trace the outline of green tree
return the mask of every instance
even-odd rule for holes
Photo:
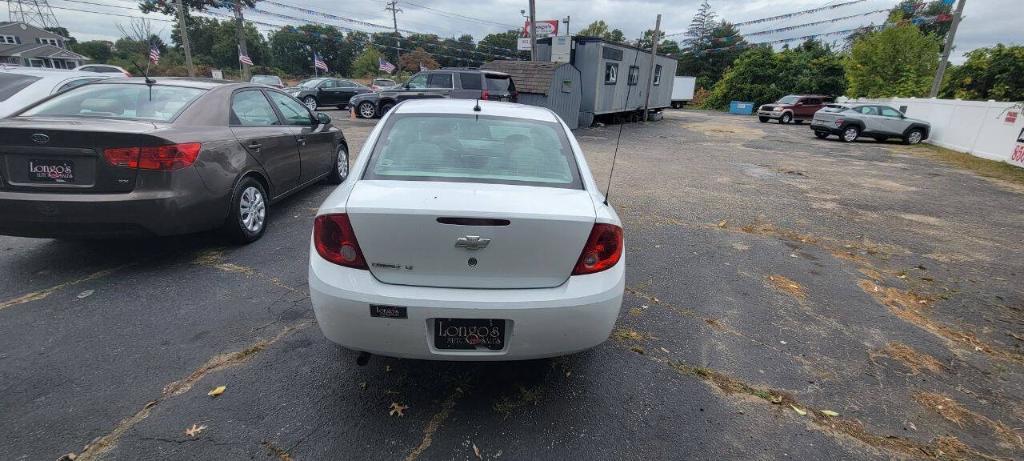
[[[725,21],[716,23],[707,34],[706,40],[696,42],[689,40],[684,42],[685,48],[679,58],[679,64],[677,68],[677,74],[697,77],[697,86],[703,88],[711,88],[722,76],[726,70],[749,46],[736,27]]]
[[[718,24],[716,13],[712,10],[708,1],[704,0],[693,17],[685,35],[684,45],[691,51],[695,51],[704,50],[711,47],[712,32]]]
[[[704,103],[704,107],[718,109],[724,108],[731,100],[751,101],[759,104],[773,101],[784,95],[786,91],[778,80],[781,64],[769,46],[759,46],[748,49],[739,56],[730,68],[714,86]]]
[[[816,41],[810,40],[794,48],[774,53],[770,47],[760,46],[746,51],[739,57],[714,86],[704,105],[709,108],[722,109],[732,100],[752,101],[758,104],[771,102],[787,94],[809,94],[840,95],[845,91],[846,85],[843,64],[843,57],[828,46]]]
[[[1024,46],[1006,46],[998,43],[995,47],[981,48],[966,53],[967,60],[964,64],[948,69],[941,97],[981,100],[1016,101],[1024,101]]]
[[[529,59],[529,52],[519,52],[517,47],[519,32],[515,30],[509,30],[505,32],[489,34],[478,42],[478,50],[485,53],[504,55],[506,57],[492,56],[493,59],[512,59],[517,56],[520,59]]]
[[[888,28],[867,34],[853,43],[845,65],[849,88],[849,96],[858,97],[898,97],[924,96],[929,91],[932,79],[938,64],[939,37],[927,34],[912,25],[903,25]]]
[[[608,41],[619,43],[625,43],[626,41],[624,34],[620,29],[610,29],[610,26],[602,20],[597,20],[580,30],[576,35],[594,37],[598,37]]]
[[[420,71],[421,66],[431,69],[436,69],[440,67],[439,63],[435,60],[433,56],[422,48],[416,48],[415,50],[402,54],[400,61],[401,69],[410,72],[416,72]]]
[[[141,0],[138,5],[140,10],[145,13],[156,12],[171,16],[176,15],[177,10],[176,5],[176,1],[170,0]],[[224,7],[229,8],[233,5],[235,0],[228,1],[220,0],[181,0],[186,9],[190,11],[204,11],[210,8]],[[240,0],[243,6],[247,7],[251,7],[255,5],[256,0]]]
[[[352,65],[351,75],[355,77],[364,77],[378,75],[382,72],[379,69],[379,60],[383,55],[375,47],[366,47],[362,52],[355,60]]]
[[[111,46],[108,42],[96,40],[94,41],[88,41],[75,44],[70,47],[72,51],[76,52],[89,58],[96,63],[105,63],[109,61],[112,55]]]
[[[66,43],[69,47],[76,44],[77,40],[71,36],[69,32],[66,28],[57,26],[59,27],[48,27],[44,29],[48,31],[64,37]]]

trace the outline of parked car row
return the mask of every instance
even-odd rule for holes
[[[761,124],[776,119],[780,124],[801,123],[806,120],[811,120],[810,127],[818,138],[824,139],[831,135],[837,135],[843,142],[853,142],[862,136],[872,138],[879,142],[894,138],[900,139],[907,144],[916,144],[929,138],[931,126],[928,122],[907,117],[900,111],[889,106],[870,103],[853,103],[835,104],[830,97],[817,95],[787,95],[775,103],[762,105],[758,110],[757,115]]]
[[[217,228],[239,243],[253,242],[265,233],[272,203],[321,180],[340,185],[326,198],[313,219],[308,270],[311,303],[321,331],[330,341],[359,352],[363,364],[370,353],[415,359],[492,361],[534,359],[575,353],[605,342],[619,317],[625,284],[625,257],[622,222],[601,193],[568,126],[552,110],[488,100],[514,98],[514,84],[497,74],[463,71],[417,75],[403,92],[447,75],[449,92],[424,100],[398,102],[365,143],[372,150],[359,158],[350,181],[348,146],[341,131],[295,96],[316,98],[318,104],[339,79],[318,79],[289,93],[263,83],[181,78],[105,78],[58,90],[0,120],[0,235],[67,238],[181,234]],[[26,88],[39,80],[7,79],[0,89]],[[563,334],[570,323],[574,334]]]
[[[455,99],[475,99],[514,102],[518,101],[518,92],[511,76],[500,72],[465,68],[451,69],[443,69],[422,71],[412,76],[405,84],[384,88],[379,91],[362,93],[352,97],[349,104],[354,110],[356,115],[362,118],[381,117],[397,104],[405,100],[446,98]]]

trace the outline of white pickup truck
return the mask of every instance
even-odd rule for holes
[[[671,96],[671,107],[676,108],[680,108],[693,100],[695,88],[695,77],[685,76],[675,76]]]

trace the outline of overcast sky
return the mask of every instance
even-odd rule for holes
[[[624,31],[627,37],[635,38],[654,25],[656,13],[663,14],[662,27],[669,34],[684,31],[702,0],[537,0],[537,20],[571,17],[570,31],[575,31],[598,19]],[[527,8],[527,0],[418,0],[412,3],[398,0],[403,11],[398,15],[399,28],[447,36],[470,33],[478,40],[489,33],[507,30],[508,26],[520,26],[524,22],[519,10]],[[973,0],[967,3],[957,37],[953,61],[962,62],[964,52],[998,43],[1024,45],[1024,11],[1019,0]],[[885,13],[861,14],[892,7],[897,0],[864,0],[858,3],[812,14],[740,27],[745,34],[841,17],[858,15],[850,19],[787,31],[746,37],[749,42],[761,42],[838,31],[884,22]],[[80,40],[101,39],[115,40],[120,36],[115,24],[129,20],[111,14],[140,15],[132,0],[69,0],[49,0],[61,24]],[[719,17],[732,22],[740,22],[828,5],[845,3],[852,0],[709,0]],[[273,0],[278,3],[292,5],[387,26],[391,25],[390,12],[384,11],[384,0]],[[254,13],[247,14],[248,18],[266,23],[302,25],[302,19],[373,32],[381,29],[309,15],[290,9],[261,2],[259,8],[300,19],[295,20]],[[170,22],[154,21],[153,26],[169,41]],[[842,42],[842,36],[828,36],[822,40]],[[103,12],[108,14],[94,14],[65,8]],[[153,18],[170,19],[160,15],[147,15]],[[468,16],[475,19],[461,18],[456,15]],[[265,32],[272,29],[261,27]]]

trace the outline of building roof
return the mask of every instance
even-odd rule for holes
[[[25,31],[29,28],[35,29],[34,35],[43,38],[49,38],[66,40],[66,37],[64,37],[33,25],[24,23],[4,21],[0,21],[0,31],[6,34],[15,33],[15,34],[20,31]]]
[[[46,44],[28,43],[30,44],[6,45],[0,45],[0,56],[16,56],[26,58],[58,58],[84,60],[88,60],[88,58],[72,51],[52,45]]]
[[[541,94],[547,95],[551,86],[551,82],[558,67],[569,64],[557,62],[495,60],[482,65],[482,69],[494,70],[509,74],[512,78],[518,92]]]

